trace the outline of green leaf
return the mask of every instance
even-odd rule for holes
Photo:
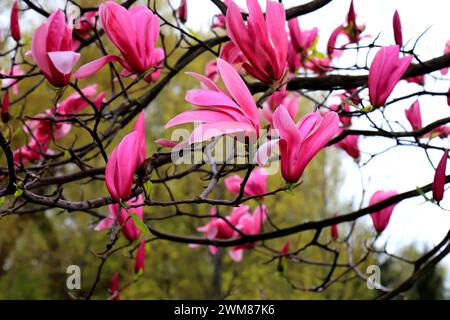
[[[24,190],[24,186],[23,182],[19,182],[14,184],[16,188],[15,194],[14,192],[15,197],[19,197],[23,194]]]
[[[141,270],[140,268],[136,274],[135,272],[135,278],[136,280],[143,276],[144,272],[144,271],[141,267]]]
[[[145,182],[143,186],[147,195],[151,195],[151,194],[153,190],[153,183],[149,180]]]
[[[133,220],[137,228],[145,235],[151,235],[150,230],[149,232],[148,228],[145,223],[141,220],[140,219],[134,212],[129,212],[129,214]]]
[[[426,201],[432,201],[431,199],[426,196],[426,195],[420,187],[416,187],[416,191],[420,194],[419,195],[423,196]]]
[[[369,112],[373,110],[373,106],[371,105],[369,105],[365,107],[360,110],[365,113]]]
[[[281,257],[278,264],[277,269],[278,273],[281,275],[283,275],[287,267],[287,259],[283,257]]]
[[[5,197],[1,196],[3,197],[0,197],[0,205],[2,205],[4,203]]]

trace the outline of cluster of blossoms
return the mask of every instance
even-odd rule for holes
[[[257,154],[259,165],[246,180],[238,176],[226,177],[224,184],[229,192],[254,197],[258,204],[253,210],[247,205],[236,206],[227,216],[221,216],[215,207],[211,209],[211,221],[197,229],[208,240],[233,240],[250,235],[259,234],[268,214],[266,206],[262,202],[267,190],[268,174],[263,167],[271,154],[278,148],[282,176],[288,184],[295,184],[301,179],[309,164],[330,141],[352,126],[351,114],[362,101],[358,90],[348,90],[338,95],[339,103],[330,105],[325,112],[318,110],[305,114],[298,120],[300,93],[288,91],[286,84],[301,70],[319,76],[330,69],[345,47],[362,39],[365,26],[357,24],[355,10],[352,2],[345,22],[334,30],[329,39],[326,55],[317,51],[318,29],[302,30],[297,18],[287,21],[283,3],[267,0],[265,15],[257,0],[247,0],[247,10],[241,8],[233,1],[226,1],[227,13],[215,17],[213,28],[224,28],[231,41],[222,47],[219,57],[208,64],[204,74],[188,73],[201,82],[201,88],[188,91],[185,100],[197,108],[182,112],[166,123],[165,129],[188,123],[202,123],[189,135],[188,146],[226,135],[260,138],[260,129],[265,125],[270,128],[270,139],[261,145]],[[56,11],[33,33],[30,55],[50,84],[57,88],[65,87],[74,79],[88,78],[109,63],[118,62],[122,68],[121,76],[140,77],[148,82],[157,82],[165,58],[163,49],[156,47],[160,31],[159,18],[145,5],[136,5],[128,9],[112,1],[107,1],[95,11],[85,13],[77,29],[71,28],[61,10]],[[133,190],[135,172],[147,158],[144,112],[139,115],[132,131],[123,137],[109,157],[105,172],[106,186],[114,203],[109,206],[110,215],[98,223],[94,230],[114,229],[119,227],[123,236],[131,242],[138,241],[135,270],[137,274],[144,270],[145,244],[134,216],[143,221],[143,199],[138,190]],[[87,99],[100,111],[105,92],[97,93],[97,86],[93,84],[73,94],[60,103],[27,121],[23,129],[30,137],[27,144],[14,151],[14,161],[18,167],[29,161],[37,161],[52,153],[49,144],[67,135],[72,128],[71,117],[90,105]],[[403,44],[400,17],[396,11],[392,20],[396,44],[379,48],[370,66],[368,81],[369,100],[372,108],[384,107],[396,85],[402,80],[413,59],[413,55],[401,54]],[[97,20],[109,39],[119,51],[120,55],[108,54],[74,69],[80,58],[78,51],[82,44],[73,35],[86,39],[93,30]],[[271,94],[260,109],[242,76],[253,77],[271,88]],[[433,187],[433,198],[438,202],[443,199],[448,149],[436,169]],[[355,159],[360,159],[359,136],[350,134],[334,145]],[[395,202],[389,206],[371,214],[374,229],[379,233],[386,229],[395,206]],[[419,100],[404,112],[414,132],[423,128]],[[2,105],[2,115],[8,115],[10,87],[15,95],[19,91],[14,77],[1,82],[5,92]],[[21,41],[17,0],[13,6],[11,16],[11,35],[16,42]],[[374,193],[369,202],[370,207],[396,197],[397,191],[380,191]],[[232,247],[229,251],[232,260],[240,261],[245,250],[254,247],[254,242]],[[444,125],[429,133],[427,137],[446,137],[450,132],[449,127]],[[115,273],[111,289],[111,299],[119,299],[119,275]],[[182,23],[188,19],[187,1],[182,1],[177,13]],[[19,76],[24,72],[17,66],[13,66],[7,74]],[[332,225],[331,236],[335,241],[339,236],[337,225]],[[422,84],[426,79],[414,77],[405,80]],[[348,40],[339,47],[335,47],[342,36]],[[215,254],[219,248],[209,245],[210,253]],[[219,80],[223,81],[224,89],[217,84]],[[175,146],[169,140],[164,146]],[[286,245],[282,252],[289,251]]]

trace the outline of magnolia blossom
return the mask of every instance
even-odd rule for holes
[[[329,108],[330,110],[338,113],[340,122],[344,128],[350,127],[352,123],[352,119],[351,116],[348,116],[343,113],[346,112],[350,112],[351,110],[349,105],[345,103],[343,104],[335,104],[330,106]]]
[[[2,121],[6,123],[7,122],[9,121],[9,111],[10,101],[9,94],[9,90],[6,90],[4,96],[3,95],[3,100],[1,104],[1,117]]]
[[[413,130],[418,130],[422,128],[422,120],[421,116],[420,105],[418,100],[416,100],[409,108],[405,110],[405,114]]]
[[[244,190],[244,194],[250,196],[261,195],[267,193],[267,183],[268,173],[265,169],[261,168],[255,168],[251,173],[245,185]],[[244,179],[237,175],[229,177],[225,178],[224,181],[226,187],[229,192],[236,194],[240,194],[241,185]]]
[[[138,248],[136,252],[135,262],[135,266],[134,268],[135,274],[140,274],[144,272],[145,270],[145,254],[146,244],[145,240],[141,240],[139,244]]]
[[[21,69],[19,65],[14,65],[10,71],[11,72],[1,72],[2,76],[3,76],[1,88],[6,89],[11,87],[14,95],[17,95],[19,91],[18,83],[18,79],[14,77],[19,76],[26,74],[21,70]],[[9,76],[14,76],[12,77],[7,77]]]
[[[379,233],[385,230],[389,223],[391,215],[396,205],[396,203],[385,208],[371,214],[371,216],[375,230]],[[374,193],[371,198],[369,202],[369,207],[383,201],[393,196],[397,195],[397,191],[383,191],[381,190]]]
[[[444,54],[446,54],[450,53],[450,40],[448,40],[445,45],[444,52]],[[448,72],[448,67],[441,69],[440,71],[442,75],[446,75]]]
[[[410,83],[415,83],[422,86],[425,84],[425,75],[418,75],[416,76],[411,77],[404,79],[404,80]]]
[[[197,89],[188,91],[185,98],[190,103],[199,107],[198,109],[186,111],[169,120],[165,127],[166,128],[181,124],[193,122],[199,122],[203,125],[197,127],[191,134],[189,138],[189,144],[205,141],[213,137],[229,134],[243,133],[248,136],[258,136],[260,125],[259,114],[256,105],[250,92],[242,79],[230,64],[221,59],[217,59],[217,65],[218,71],[225,85],[226,90],[222,90],[212,81],[206,77],[195,73],[188,73],[199,80],[207,89]]]
[[[181,0],[181,2],[180,6],[177,11],[177,15],[182,23],[186,23],[188,15],[188,11],[187,0]]]
[[[295,120],[299,109],[299,102],[300,96],[297,92],[289,93],[284,87],[279,91],[273,93],[264,105],[261,111],[262,118],[269,124],[272,124],[273,118],[273,112],[279,105],[283,105],[288,111],[292,119]]]
[[[438,137],[443,139],[447,138],[450,134],[450,125],[442,125],[435,128],[430,132],[425,135],[425,137],[434,138],[434,137]]]
[[[131,193],[131,189],[135,172],[142,163],[144,162],[146,154],[145,145],[145,127],[143,111],[137,120],[133,131],[124,137],[117,147],[113,151],[107,163],[105,171],[105,182],[108,190],[112,198],[117,202],[128,199]]]
[[[335,49],[338,36],[342,34],[346,36],[349,41],[341,47],[343,48],[350,44],[354,43],[358,43],[363,37],[361,35],[365,28],[365,25],[358,25],[356,21],[357,17],[352,0],[350,4],[349,10],[347,14],[346,23],[339,26],[335,28],[330,37],[328,41],[327,47],[327,51],[330,58],[332,58],[340,56],[341,52],[335,53]]]
[[[119,278],[119,273],[117,272],[115,272],[112,278],[111,285],[109,290],[110,298],[108,299],[113,300],[120,300]]]
[[[111,54],[107,55],[82,66],[77,71],[73,76],[78,79],[85,78],[94,74],[106,64],[113,61],[119,62],[124,69],[123,75],[141,74],[147,71],[152,67],[156,68],[163,61],[164,54],[161,48],[154,48],[159,35],[160,26],[157,16],[144,5],[137,5],[128,10],[122,6],[112,1],[107,1],[106,3],[99,6],[99,14],[102,26],[108,37],[120,51],[121,57]]]
[[[395,46],[382,47],[377,53],[370,67],[368,84],[370,101],[373,107],[378,107],[383,106],[396,85],[402,77],[409,66],[413,57],[411,56],[399,58],[399,48],[396,44]]]
[[[63,87],[67,85],[69,81],[73,67],[79,59],[80,55],[72,50],[72,29],[66,23],[64,13],[58,9],[49,17],[47,21],[37,28],[32,37],[31,50],[31,56],[42,71],[49,82],[56,87]]]
[[[18,2],[19,1],[15,0],[12,7],[10,19],[10,25],[11,35],[16,42],[20,41],[21,37],[18,12]]]
[[[445,175],[448,158],[448,153],[449,155],[448,149],[446,149],[436,169],[434,178],[432,188],[433,199],[438,202],[440,202],[443,198],[444,194],[444,190],[446,182],[446,173]]]
[[[209,223],[201,227],[197,228],[197,231],[204,233],[206,238],[212,240],[238,239],[242,236],[239,234],[252,235],[258,234],[267,216],[267,208],[263,205],[258,206],[252,214],[249,211],[249,207],[245,205],[241,205],[241,206],[234,208],[230,215],[224,218],[212,217]],[[231,259],[237,262],[242,260],[244,250],[253,247],[255,243],[233,246],[229,252]],[[209,249],[212,254],[215,254],[219,251],[217,247],[210,245]],[[211,215],[215,216],[217,211],[213,208],[211,211]],[[191,247],[199,247],[196,245],[191,245]]]
[[[276,143],[278,143],[281,155],[281,171],[284,179],[290,183],[294,183],[298,181],[302,175],[306,167],[318,152],[325,147],[329,140],[339,132],[339,120],[338,115],[334,112],[328,112],[323,115],[318,111],[309,114],[302,118],[297,124],[293,121],[285,107],[279,106],[275,111],[273,121],[273,127],[278,131],[279,139],[268,141],[259,148],[257,156],[258,161],[261,162],[265,157],[264,153],[268,150]]]
[[[243,68],[254,77],[265,83],[272,84],[273,81],[279,82],[284,76],[286,67],[288,46],[288,39],[285,27],[286,20],[284,8],[282,4],[277,2],[268,0],[267,5],[266,16],[264,16],[262,9],[256,0],[247,0],[247,4],[249,13],[246,25],[243,19],[240,8],[232,1],[228,7],[226,17],[226,23],[227,33],[233,42],[242,52],[248,61],[243,64]]]
[[[400,17],[397,10],[396,10],[393,17],[393,26],[395,42],[399,47],[402,47],[403,46],[402,27]]]
[[[214,16],[212,26],[210,27],[214,28],[218,28],[225,29],[226,27],[226,18],[224,14],[218,14]],[[228,8],[233,0],[225,0],[223,1]],[[240,8],[241,12],[244,12],[244,10]]]
[[[316,57],[312,57],[312,58],[306,60],[304,64],[305,69],[307,69],[314,72],[320,75],[323,74],[331,69],[331,62],[329,58],[327,57],[320,58]]]
[[[134,221],[127,211],[134,212],[139,219],[143,221],[143,206],[142,195],[141,195],[128,201],[125,203],[129,206],[137,206],[136,208],[132,208],[128,209],[121,208],[119,204],[112,204],[108,206],[110,214],[96,225],[95,230],[100,231],[109,229],[113,227],[115,222],[116,224],[121,227],[121,230],[126,239],[130,241],[134,241],[138,239],[141,234],[140,229],[136,226]]]
[[[359,135],[348,135],[343,139],[335,144],[336,147],[339,148],[343,150],[354,159],[359,159],[360,155],[360,150],[358,145]]]
[[[337,224],[333,224],[330,228],[330,233],[333,240],[337,240],[339,236],[338,224],[337,226]],[[333,217],[335,217],[338,215],[334,214]]]
[[[86,40],[90,37],[90,33],[93,29],[95,24],[95,19],[98,13],[97,11],[89,11],[85,13],[79,18],[79,19],[78,23],[74,26],[73,33],[77,35],[79,37]],[[78,39],[74,38],[72,44],[72,50],[78,50],[80,47],[81,43]]]
[[[310,30],[306,30],[302,31],[297,18],[288,21],[289,32],[290,34],[290,41],[288,53],[288,64],[290,64],[290,70],[294,69],[294,66],[299,66],[305,62],[309,54],[308,53],[312,47],[317,37],[318,33],[318,28],[316,27]]]
[[[284,244],[281,250],[280,251],[280,256],[285,256],[289,254],[290,244],[289,240],[287,240]]]

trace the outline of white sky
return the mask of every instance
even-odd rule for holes
[[[415,51],[421,59],[425,60],[442,55],[445,44],[450,37],[450,20],[447,16],[450,12],[450,1],[430,0],[425,3],[420,0],[380,0],[374,1],[354,0],[358,22],[366,25],[365,33],[374,36],[381,34],[377,43],[381,45],[393,44],[392,17],[396,8],[399,12],[402,22],[404,43],[410,40],[414,41],[422,32],[431,27],[418,43]],[[422,196],[400,202],[395,209],[388,227],[380,240],[380,244],[388,240],[388,250],[394,252],[403,246],[414,243],[419,247],[435,245],[444,237],[450,228],[450,213],[424,201]],[[370,196],[378,189],[393,189],[403,192],[431,182],[435,171],[430,165],[423,151],[408,147],[400,147],[377,157],[361,170],[366,191],[365,206]],[[350,2],[349,0],[335,0],[323,8],[300,18],[301,29],[309,29],[315,26],[319,27],[319,49],[325,51],[327,39],[334,28],[344,21]],[[356,209],[361,199],[361,177],[357,166],[347,155],[343,154],[343,170],[346,175],[346,181],[339,195],[346,200],[353,199]],[[209,0],[192,0],[188,2],[189,7],[188,28],[207,30],[212,15],[220,12]],[[450,114],[445,97],[423,97],[419,99],[421,106],[424,125]],[[410,128],[403,111],[416,100],[410,99],[392,106],[386,113],[387,118],[399,121],[406,128]],[[391,140],[379,138],[366,138],[360,144],[362,152],[373,153],[384,149],[392,144]],[[427,77],[426,89],[431,91],[447,92],[450,80],[437,82],[431,77]],[[396,88],[391,98],[420,90],[420,86],[402,81]],[[285,9],[308,1],[284,0]],[[442,151],[430,152],[434,165],[439,161]],[[341,60],[342,65],[350,65],[354,57],[350,52],[348,57]],[[355,121],[354,128],[363,128],[368,129],[366,121]],[[450,209],[450,190],[442,203],[443,207]],[[436,144],[449,147],[449,141],[437,139]],[[445,265],[450,266],[450,257],[446,256]],[[240,6],[245,8],[245,1],[236,1]],[[370,216],[362,218],[366,223],[370,223]],[[266,1],[259,1],[264,7]],[[437,71],[432,75],[441,76]]]

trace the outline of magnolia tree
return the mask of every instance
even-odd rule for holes
[[[399,287],[386,287],[359,266],[373,255],[384,254],[390,259],[403,259],[374,244],[386,228],[397,204],[407,198],[420,197],[440,207],[450,176],[446,176],[450,116],[423,124],[419,96],[436,96],[436,103],[450,102],[448,92],[427,91],[423,86],[429,80],[444,81],[450,62],[450,42],[442,45],[443,55],[423,62],[415,53],[415,44],[403,42],[400,14],[393,12],[391,33],[392,43],[381,43],[376,35],[366,33],[351,0],[347,15],[331,34],[322,34],[318,27],[308,30],[301,29],[302,16],[319,11],[332,0],[316,0],[288,8],[282,2],[268,0],[265,6],[255,0],[248,0],[243,8],[233,1],[210,0],[222,13],[211,18],[209,38],[203,39],[183,25],[189,18],[187,0],[176,2],[102,1],[86,8],[71,1],[51,13],[34,0],[15,0],[10,11],[10,33],[3,36],[7,50],[1,53],[8,66],[0,76],[2,80],[1,183],[1,216],[39,213],[54,208],[91,215],[96,224],[91,232],[104,231],[105,251],[98,254],[101,262],[86,299],[94,294],[105,261],[115,252],[129,248],[135,257],[135,274],[144,272],[146,242],[164,240],[183,244],[215,254],[225,249],[235,262],[245,259],[248,251],[257,249],[267,252],[280,270],[287,261],[307,264],[326,270],[326,277],[308,287],[284,277],[294,289],[320,292],[351,277],[358,278],[379,292],[381,298],[391,298],[405,291],[448,254],[450,247],[450,234],[418,259],[410,262],[414,270]],[[426,152],[433,150],[443,155],[438,163],[429,160],[436,174],[423,186],[411,185],[410,191],[383,190],[367,195],[368,203],[351,212],[338,212],[325,218],[311,221],[302,220],[300,211],[297,224],[281,228],[272,222],[265,201],[279,193],[302,188],[302,176],[323,149],[339,148],[361,165],[380,154],[361,155],[358,143],[362,138],[369,142],[374,136],[393,140],[393,147],[410,146]],[[153,128],[145,123],[145,112],[173,78],[184,71],[199,82],[197,88],[186,92],[185,100],[191,106],[161,124],[171,139],[158,136]],[[154,226],[151,210],[144,215],[144,207],[172,207],[173,214],[158,219],[189,219],[198,227],[190,234],[172,234]],[[54,88],[51,105],[43,106],[38,114],[20,113],[18,105],[26,105],[28,96],[45,81]],[[64,194],[71,184],[102,179],[106,188],[91,197],[76,202]],[[348,253],[342,262],[342,252],[352,252],[356,220],[367,215],[371,216],[373,232],[367,235],[360,258]],[[193,173],[202,173],[203,180],[192,187],[198,193],[194,198],[174,197],[166,183],[181,181]],[[385,112],[409,98],[418,98],[404,113],[410,127],[393,126],[399,119],[389,118]],[[25,14],[46,19],[33,31],[31,41],[21,35]],[[121,288],[129,286],[128,275],[116,273],[112,278],[110,298],[119,300]],[[91,78],[103,68],[109,68],[111,90],[100,92]],[[59,139],[70,136],[73,126],[81,129],[89,141],[81,144],[76,138],[69,148],[59,146]],[[305,261],[300,255],[311,246],[331,254],[331,259]],[[205,67],[202,74],[189,71],[190,63],[205,53],[216,55]],[[297,247],[288,241],[290,236],[312,231],[314,235],[306,245]],[[154,184],[164,184],[171,200],[164,201],[151,194]],[[394,89],[402,81],[416,83],[401,97],[390,97]],[[350,68],[346,62],[356,52],[366,57],[364,65],[355,60]],[[14,141],[15,133],[23,130],[29,139],[22,146]],[[320,52],[316,46],[319,35],[328,39],[326,52]],[[29,90],[21,89],[21,83],[30,77],[38,81]],[[299,110],[299,98],[313,104],[313,111]],[[178,208],[186,203],[199,209],[188,214]],[[94,48],[96,59],[81,59],[90,47]],[[287,240],[281,249],[270,243],[279,237]],[[145,148],[150,138],[161,147],[150,151]],[[278,189],[268,189],[266,182],[277,178]],[[116,246],[121,236],[129,240],[125,247]],[[164,41],[169,33],[177,39],[172,45]],[[366,128],[352,129],[354,121],[365,124]],[[214,191],[221,186],[228,190],[220,196]],[[104,217],[102,208],[108,208],[110,214]],[[156,177],[159,168],[167,173]]]

